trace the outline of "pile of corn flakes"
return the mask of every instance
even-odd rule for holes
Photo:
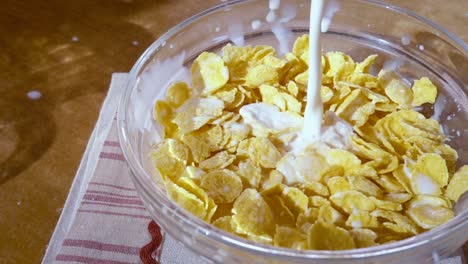
[[[285,175],[276,168],[287,153],[285,145],[292,140],[293,134],[282,131],[246,125],[239,111],[244,106],[259,103],[267,104],[290,118],[302,118],[304,113],[308,73],[308,35],[297,38],[292,52],[279,59],[271,46],[225,46],[220,55],[204,51],[192,64],[192,87],[183,82],[175,83],[167,90],[166,99],[155,102],[154,116],[164,130],[165,139],[155,147],[151,157],[165,184],[169,197],[192,214],[217,227],[236,235],[258,242],[295,249],[338,250],[368,247],[399,240],[422,233],[446,222],[454,217],[453,204],[468,188],[468,165],[456,170],[457,152],[445,143],[446,139],[437,121],[426,117],[412,109],[425,104],[434,104],[438,90],[427,77],[422,77],[410,86],[395,73],[383,70],[376,76],[369,73],[369,68],[377,58],[375,54],[358,63],[342,52],[330,52],[321,57],[323,73],[321,92],[325,112],[347,122],[353,130],[348,136],[349,146],[339,148],[322,143],[296,157],[305,164],[301,171],[303,181],[287,181]]]

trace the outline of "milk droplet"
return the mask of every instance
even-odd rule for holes
[[[406,46],[407,45],[411,44],[410,43],[410,38],[406,35],[404,35],[401,39],[401,43]]]
[[[243,46],[244,44],[244,38],[242,24],[230,24],[228,29],[228,33],[231,40],[235,45],[239,46]]]
[[[132,45],[137,46],[139,45],[139,42],[137,40],[133,40],[135,41],[132,41]]]
[[[41,98],[42,96],[41,92],[36,90],[32,90],[28,92],[27,95],[31,100],[37,100]]]
[[[334,14],[339,11],[340,7],[339,3],[334,0],[330,0],[326,8],[322,17],[321,26],[321,31],[322,33],[327,32],[332,21]]]
[[[276,20],[276,13],[272,10],[270,10],[266,17],[266,21],[271,23],[272,22],[275,20]]]
[[[263,23],[259,20],[255,20],[251,22],[251,26],[253,30],[256,30],[260,28],[262,24]]]
[[[424,51],[425,47],[422,45],[420,45],[418,46],[419,50]]]
[[[79,41],[79,37],[75,36],[73,36],[72,39],[73,42],[78,42]]]
[[[277,10],[279,8],[280,4],[280,0],[270,0],[269,3],[269,9],[272,10]]]

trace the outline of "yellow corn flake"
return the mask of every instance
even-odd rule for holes
[[[222,115],[209,123],[215,125],[221,125],[221,126],[229,122],[235,122],[239,120],[240,119],[240,115],[232,112],[224,111]]]
[[[258,165],[259,165],[265,168],[275,168],[277,164],[281,157],[281,155],[279,151],[268,138],[255,137],[253,138],[246,139],[240,142],[237,151],[239,155],[245,155],[247,156]]]
[[[173,120],[174,123],[178,125],[180,132],[184,134],[197,130],[206,124],[212,119],[215,119],[223,114],[224,104],[221,100],[214,98],[204,98],[193,101],[189,106],[187,106],[187,111],[183,111],[177,114]]]
[[[327,162],[331,165],[343,166],[345,175],[353,175],[358,171],[360,170],[361,164],[361,160],[352,153],[348,151],[339,149],[331,149],[327,154]]]
[[[286,111],[286,103],[285,99],[276,87],[269,85],[260,85],[259,89],[262,96],[262,101],[269,104],[274,105],[275,105],[282,111]]]
[[[387,137],[397,152],[404,154],[408,149],[412,147],[412,143],[419,141],[422,138],[429,139],[436,144],[440,143],[444,138],[441,132],[440,127],[437,121],[432,119],[427,119],[421,114],[413,110],[400,110],[387,115],[376,122],[375,127],[376,131]]]
[[[171,199],[175,202],[181,207],[201,219],[205,219],[207,212],[204,202],[194,195],[183,188],[174,183],[170,180],[166,180],[165,183],[167,193]]]
[[[362,93],[361,89],[355,89],[345,98],[335,111],[338,116],[343,119],[347,121],[351,124],[359,127],[365,124],[368,120],[369,116],[373,114],[375,110],[375,105],[369,101],[366,95]]]
[[[232,222],[232,216],[224,216],[215,220],[212,224],[216,227],[230,233],[235,233],[235,228]]]
[[[189,192],[193,194],[204,203],[205,207],[205,209],[208,209],[210,199],[205,191],[196,184],[193,179],[185,177],[180,177],[176,183],[179,186],[183,188]]]
[[[386,194],[384,198],[386,201],[395,202],[393,203],[403,204],[410,200],[413,196],[411,194],[407,193],[388,193],[390,194]]]
[[[305,183],[300,185],[300,187],[304,193],[308,196],[321,195],[319,196],[327,197],[331,194],[330,193],[327,187],[323,184],[319,182],[307,182]]]
[[[388,173],[394,170],[398,167],[398,161],[397,157],[383,150],[379,145],[369,142],[367,142],[359,137],[355,136],[351,137],[353,149],[358,156],[367,159],[372,160],[366,164],[373,167],[377,170],[379,174],[383,174]]]
[[[308,64],[309,58],[309,35],[303,35],[299,37],[298,37],[295,42],[292,51],[294,55],[301,59],[304,63]]]
[[[330,179],[337,176],[344,176],[345,173],[343,167],[338,165],[332,165],[330,166],[321,172],[320,179],[321,177],[322,182],[326,182]],[[328,196],[327,194],[326,196]]]
[[[310,196],[309,199],[309,205],[315,207],[320,207],[324,205],[331,205],[330,201],[327,199],[321,196]]]
[[[251,160],[247,160],[243,161],[240,161],[238,165],[238,170],[237,168],[236,172],[241,178],[243,182],[244,183],[248,186],[249,186],[253,188],[258,188],[262,176],[262,172],[260,167],[255,165]]]
[[[282,184],[284,180],[284,177],[279,171],[275,170],[271,170],[269,174],[267,179],[263,181],[262,185],[262,189],[265,190],[266,190],[273,187],[277,185],[279,185],[283,186]],[[281,187],[281,191],[282,193],[282,189]]]
[[[319,209],[310,207],[305,211],[307,212],[301,213],[299,214],[296,219],[296,228],[300,231],[307,234],[314,223],[318,220],[319,214]]]
[[[224,134],[225,134],[229,137],[229,141],[225,147],[229,150],[229,149],[234,148],[234,153],[237,149],[237,145],[243,140],[246,139],[250,132],[250,128],[246,125],[244,124],[240,124],[236,122],[232,122],[234,123],[223,124],[224,130]]]
[[[383,196],[383,191],[372,181],[364,177],[360,176],[347,176],[346,178],[350,184],[353,190],[356,190],[370,196],[381,197]]]
[[[333,207],[330,205],[322,205],[319,209],[318,216],[318,220],[328,223],[331,223],[339,225],[343,225],[345,220],[344,216],[337,210]]]
[[[324,77],[333,77],[335,83],[342,80],[346,80],[347,77],[353,73],[355,68],[355,64],[351,57],[341,52],[328,52],[325,56],[329,66],[328,71],[325,72]]]
[[[468,166],[464,165],[456,172],[450,180],[445,192],[445,196],[450,199],[454,201],[458,201],[459,198],[467,191],[468,191]]]
[[[426,77],[422,77],[421,79],[414,81],[414,83],[412,87],[412,90],[414,94],[414,98],[412,102],[412,106],[419,106],[425,103],[429,103],[433,104],[435,102],[437,95],[437,87]]]
[[[173,139],[166,139],[151,153],[151,157],[156,168],[159,172],[164,180],[167,178],[176,179],[184,172],[185,168],[188,158],[188,148],[181,142],[177,140]]]
[[[329,166],[325,157],[319,153],[319,151],[309,149],[295,157],[295,163],[293,157],[289,163],[294,166],[289,169],[287,174],[284,167],[282,170],[280,165],[277,166],[279,171],[284,171],[286,172],[282,172],[290,178],[296,177],[290,174],[294,174],[300,176],[297,178],[303,178],[305,182],[317,182],[321,180],[323,173],[327,170]],[[283,157],[283,161],[285,161]]]
[[[295,229],[290,227],[276,225],[275,235],[273,239],[273,244],[276,246],[296,249],[301,250],[305,250],[307,246],[307,237],[306,235],[299,232]]]
[[[377,209],[373,211],[372,210],[371,215],[378,218],[381,218],[388,221],[382,223],[384,226],[387,225],[386,227],[390,226],[390,225],[384,223],[393,223],[390,228],[398,230],[398,233],[410,233],[415,235],[419,233],[417,228],[413,222],[407,217],[399,213],[392,211],[387,211],[379,209]],[[398,229],[395,228],[398,227]]]
[[[424,154],[419,157],[416,163],[412,166],[411,173],[411,186],[414,193],[418,194],[441,195],[441,188],[447,185],[448,181],[448,170],[444,159],[440,155],[431,153],[429,154]]]
[[[336,176],[329,179],[328,178],[327,185],[329,190],[332,195],[336,193],[346,192],[347,191],[352,190],[351,186],[347,180],[346,179],[346,178],[340,176]]]
[[[222,151],[217,153],[209,158],[205,160],[200,162],[199,165],[200,168],[206,170],[213,170],[226,168],[228,166],[234,161],[236,157],[235,155],[231,155],[226,151]]]
[[[381,225],[380,224],[376,217],[370,215],[368,211],[358,211],[351,213],[348,217],[345,224],[349,227],[354,229],[359,228],[377,228]]]
[[[254,189],[248,189],[244,190],[234,203],[232,211],[233,213],[232,220],[235,225],[236,232],[248,235],[254,235],[267,237],[271,237],[274,232],[275,226],[271,209],[259,193]]]
[[[369,56],[364,60],[356,65],[355,70],[354,68],[354,73],[368,73],[369,71],[370,66],[374,63],[378,56],[374,54]]]
[[[190,178],[196,180],[200,180],[205,173],[206,175],[206,172],[199,168],[194,166],[188,166],[185,168],[185,172],[182,175],[182,177],[185,177]]]
[[[182,137],[182,141],[187,145],[191,152],[193,158],[195,162],[200,162],[211,156],[211,153],[215,151],[220,150],[222,146],[220,144],[223,139],[223,129],[219,126],[214,126],[210,128],[202,129],[186,134]]]
[[[406,190],[404,188],[393,175],[389,174],[384,174],[386,175],[379,175],[379,178],[374,180],[387,192],[392,193],[398,193],[403,192]]]
[[[191,96],[191,90],[187,83],[183,82],[176,82],[170,86],[166,94],[166,99],[169,104],[170,105],[175,108],[177,108],[184,104]]]
[[[410,172],[408,168],[404,165],[400,165],[397,169],[392,172],[392,174],[394,177],[408,193],[412,194],[413,192],[411,187],[410,178],[409,179]]]
[[[210,94],[223,86],[229,79],[229,73],[228,69],[225,65],[223,59],[217,55],[213,53],[207,52],[202,52],[197,58],[192,65],[192,83],[195,89],[202,88],[204,94]]]
[[[449,208],[452,208],[452,204],[451,204],[450,200],[444,197],[441,197],[429,195],[418,195],[412,199],[409,205],[409,208],[421,205],[431,205]]]
[[[293,227],[295,224],[295,216],[287,206],[282,198],[278,195],[267,195],[265,196],[262,192],[262,195],[267,203],[271,209],[273,216],[274,221],[277,225],[288,226]]]
[[[172,108],[167,102],[158,100],[155,104],[154,111],[154,116],[156,120],[163,128],[166,135],[170,135],[176,131],[177,127],[172,121],[172,118],[173,120],[175,114],[173,109]]]
[[[326,223],[321,221],[317,221],[312,227],[308,235],[308,248],[315,250],[341,250],[352,249],[356,247],[353,239],[348,231],[342,228],[336,226],[330,223]]]
[[[283,190],[281,197],[282,197],[285,203],[291,210],[296,215],[305,212],[308,206],[308,198],[300,189],[293,187],[285,187]]]
[[[209,196],[217,203],[229,203],[234,201],[238,197],[242,190],[242,182],[238,175],[231,171],[226,169],[221,170],[215,170],[210,172],[203,176],[201,183],[201,187],[206,190]]]
[[[425,229],[431,229],[440,225],[454,218],[454,213],[451,209],[441,206],[426,204],[422,204],[420,205],[410,206],[407,213],[416,224]]]
[[[287,90],[292,96],[297,97],[297,96],[299,92],[299,88],[295,82],[293,81],[288,81],[287,86]]]
[[[357,249],[358,248],[362,248],[374,246],[379,245],[376,241],[377,238],[377,234],[373,231],[369,229],[361,228],[356,228],[358,229],[353,229],[349,231],[356,244]]]
[[[305,71],[295,76],[294,80],[296,83],[305,87],[307,87],[309,75],[308,77],[308,71]]]
[[[399,105],[399,107],[406,109],[411,107],[411,104],[413,100],[413,92],[409,86],[402,80],[392,76],[388,82],[386,81],[382,82],[385,93],[392,101]],[[386,76],[390,73],[385,73]],[[395,74],[390,74],[393,75]]]
[[[263,84],[274,84],[278,82],[279,80],[279,76],[278,72],[275,68],[265,65],[261,64],[248,69],[248,71],[246,77],[245,86],[253,88],[258,87]]]
[[[403,208],[401,204],[390,201],[382,200],[376,198],[371,196],[372,197],[369,197],[376,206],[376,207],[384,210],[393,211],[401,211]]]
[[[342,209],[346,212],[350,214],[356,210],[371,211],[375,209],[376,207],[373,201],[368,197],[361,193],[357,191],[352,190],[350,191],[341,192],[333,194],[330,198],[333,204]]]
[[[458,153],[453,148],[446,144],[441,144],[434,147],[433,148],[433,152],[436,153],[440,154],[446,162],[447,167],[450,174],[456,173],[455,172],[456,166],[458,158]]]
[[[442,224],[454,217],[454,212],[450,209],[452,208],[451,203],[448,199],[440,197],[427,195],[419,195],[410,201],[408,208],[407,213],[416,224],[425,229],[430,229]]]
[[[321,92],[321,97],[322,101],[324,104],[328,102],[333,98],[334,94],[333,90],[326,86],[323,85],[322,84],[320,94]]]
[[[292,53],[286,53],[284,57],[283,58],[285,59],[286,63],[283,67],[283,68],[279,70],[280,77],[280,81],[282,84],[286,84],[289,82],[294,80],[296,76],[306,71],[307,71],[307,64],[299,58],[297,57]],[[298,88],[298,92],[300,90],[305,91],[305,87],[299,87],[295,82],[294,84]],[[294,94],[291,95],[295,96]]]

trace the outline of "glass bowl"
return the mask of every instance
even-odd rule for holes
[[[203,51],[217,52],[228,43],[243,45],[267,44],[276,47],[280,50],[289,49],[297,37],[308,32],[309,5],[308,1],[283,0],[277,13],[278,19],[284,27],[264,22],[268,11],[268,2],[263,0],[240,0],[223,4],[205,11],[175,26],[151,45],[138,60],[132,69],[118,112],[119,135],[123,152],[131,168],[133,182],[150,214],[166,232],[210,263],[410,263],[430,263],[447,256],[460,247],[468,238],[468,206],[460,200],[457,205],[457,216],[446,224],[414,237],[397,242],[369,248],[339,251],[301,251],[264,245],[243,239],[220,230],[191,215],[169,199],[166,195],[161,177],[152,165],[149,156],[151,146],[161,140],[161,128],[153,118],[153,105],[156,99],[164,97],[167,86],[175,80],[187,80],[191,62]],[[336,0],[340,7],[322,38],[323,51],[343,51],[359,61],[371,54],[379,54],[374,71],[384,67],[397,67],[400,74],[409,80],[427,76],[439,87],[439,96],[434,108],[420,109],[427,115],[433,115],[439,119],[445,132],[450,138],[449,144],[458,151],[460,157],[459,164],[468,164],[468,142],[462,139],[467,135],[468,112],[466,63],[467,45],[451,33],[430,21],[401,8],[370,0]],[[254,20],[264,21],[260,25],[252,24]]]

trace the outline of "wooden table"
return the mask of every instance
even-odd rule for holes
[[[0,130],[0,263],[39,263],[43,255],[62,208],[108,87],[112,72],[127,72],[144,49],[166,30],[192,15],[221,2],[196,0],[146,0],[84,0],[74,1],[52,0],[47,1],[25,0],[4,0],[0,6]],[[421,0],[417,1],[390,0],[386,1],[405,7],[433,20],[460,36],[464,41],[468,41],[468,2],[464,0]],[[42,96],[36,100],[29,99],[28,94],[32,97]]]

